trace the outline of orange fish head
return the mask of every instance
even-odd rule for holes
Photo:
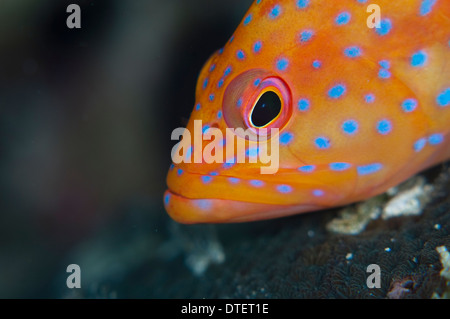
[[[256,1],[224,48],[212,55],[200,72],[196,90],[196,102],[187,127],[173,131],[172,140],[179,140],[172,150],[172,164],[167,177],[168,189],[164,196],[165,208],[174,220],[184,223],[238,222],[266,219],[342,205],[374,196],[397,184],[432,162],[426,160],[434,154],[434,146],[442,137],[427,144],[426,138],[431,132],[432,122],[425,108],[433,108],[435,122],[448,123],[448,118],[435,110],[435,99],[423,94],[416,95],[412,90],[426,92],[422,75],[411,62],[411,54],[421,49],[430,34],[447,39],[448,34],[439,35],[443,28],[437,27],[425,32],[427,21],[412,11],[408,17],[404,12],[405,7],[391,1],[384,1],[383,10],[388,13],[381,29],[367,28],[367,10],[360,1],[324,1],[287,1]],[[435,70],[433,74],[446,74],[437,63],[424,70]],[[429,91],[443,90],[430,81]],[[408,31],[412,28],[421,30],[420,34]],[[408,10],[417,11],[418,7],[408,6]],[[430,57],[439,54],[429,50]]]
[[[173,163],[169,171],[167,181],[169,188],[163,196],[166,209],[172,218],[183,223],[199,223],[242,222],[279,217],[296,213],[322,209],[334,204],[341,197],[344,189],[349,188],[349,182],[338,192],[334,189],[336,185],[329,185],[333,180],[327,177],[329,170],[327,166],[309,165],[301,160],[291,144],[294,135],[293,126],[293,118],[294,110],[291,87],[282,75],[271,68],[243,68],[233,70],[224,53],[218,52],[211,57],[200,73],[196,91],[196,104],[186,129],[179,129],[173,132],[172,138],[179,141],[172,151]],[[338,177],[347,181],[354,179],[354,170],[348,169]]]

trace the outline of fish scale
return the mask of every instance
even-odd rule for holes
[[[424,169],[450,158],[450,1],[441,0],[377,1],[381,11],[381,28],[367,27],[367,1],[349,0],[336,1],[326,0],[259,0],[254,2],[225,46],[210,57],[200,72],[196,88],[196,102],[186,129],[193,133],[195,120],[201,120],[205,130],[210,127],[219,128],[225,137],[227,128],[259,129],[249,122],[260,98],[268,91],[275,92],[281,101],[280,113],[266,127],[279,129],[279,170],[273,174],[261,174],[259,170],[263,163],[193,163],[183,162],[172,166],[167,177],[168,189],[164,196],[164,204],[171,217],[182,223],[244,222],[279,217],[344,205],[369,198],[385,191]],[[250,138],[246,142],[246,154],[258,153],[256,142]],[[199,147],[190,149],[189,154],[203,151],[211,141],[202,141]],[[215,141],[225,154],[225,141]]]

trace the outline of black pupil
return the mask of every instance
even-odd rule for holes
[[[251,116],[251,120],[252,124],[256,127],[262,127],[266,125],[270,122],[277,117],[281,110],[281,101],[279,97],[275,92],[271,91],[267,91],[260,97],[257,103],[253,109]]]

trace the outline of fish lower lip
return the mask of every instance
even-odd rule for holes
[[[300,206],[267,204],[239,201],[235,200],[190,198],[178,194],[169,189],[165,194],[165,207],[170,216],[178,222],[186,224],[203,223],[229,223],[244,222],[267,219],[276,218],[296,214],[303,212],[317,210],[326,208],[310,205],[298,205]]]

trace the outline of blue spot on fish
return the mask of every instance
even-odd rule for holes
[[[364,98],[366,103],[373,103],[375,100],[375,95],[371,93],[370,93],[366,95],[365,96]]]
[[[317,137],[315,141],[316,146],[320,149],[326,149],[330,147],[330,142],[328,138],[324,137]]]
[[[261,50],[262,46],[262,42],[260,41],[256,41],[253,46],[253,49],[254,53],[259,53]]]
[[[315,170],[315,165],[304,165],[306,166],[302,166],[298,168],[298,171],[310,173],[308,172],[311,172]]]
[[[309,4],[310,1],[308,0],[298,0],[297,3],[297,7],[301,9],[305,9]]]
[[[348,23],[350,21],[351,15],[349,12],[341,12],[335,19],[335,23],[338,25],[344,25]]]
[[[206,184],[212,181],[212,177],[207,175],[201,177],[203,183]]]
[[[381,60],[380,62],[379,60],[379,64],[382,68],[386,69],[389,69],[390,67],[390,62],[387,60]]]
[[[250,184],[255,187],[262,187],[264,184],[265,183],[259,180],[250,180]]]
[[[243,98],[241,97],[240,97],[237,102],[236,105],[239,109],[242,105],[243,103]]]
[[[278,185],[277,188],[278,191],[282,193],[290,193],[292,191],[292,187],[288,185]]]
[[[450,105],[450,88],[447,88],[439,94],[436,99],[437,104],[442,107],[444,107]]]
[[[293,138],[293,134],[289,132],[283,132],[280,136],[280,144],[283,145],[287,145],[291,142]]]
[[[346,120],[342,125],[342,130],[346,133],[351,135],[357,132],[358,128],[358,124],[355,120],[351,119],[352,120]]]
[[[316,60],[315,61],[314,60],[312,64],[313,66],[313,67],[317,69],[320,68],[322,63],[320,62],[322,61]]]
[[[442,143],[443,139],[443,134],[437,133],[429,136],[428,141],[431,145],[436,145]]]
[[[352,58],[361,56],[361,49],[359,47],[355,46],[352,46],[345,49],[344,52],[347,57],[351,57]]]
[[[346,87],[344,85],[340,84],[337,85],[331,88],[328,92],[329,97],[332,98],[336,99],[341,97],[345,92],[346,91]]]
[[[280,15],[281,11],[281,9],[280,5],[275,5],[271,10],[269,14],[269,16],[271,19],[275,19],[276,18]]]
[[[202,129],[202,133],[205,134],[210,128],[210,126],[208,125],[204,125]]]
[[[226,76],[230,74],[232,70],[231,66],[229,66],[225,69],[224,74],[224,76]]]
[[[415,142],[413,146],[414,150],[417,152],[421,151],[425,146],[427,141],[426,138],[421,138]]]
[[[187,151],[186,154],[186,159],[190,160],[192,154],[193,148],[194,147],[190,146]]]
[[[315,33],[311,30],[305,30],[300,33],[300,42],[306,42],[310,40],[314,34]]]
[[[391,73],[387,69],[381,68],[383,69],[380,69],[378,74],[379,78],[386,79],[391,77]]]
[[[235,163],[225,163],[221,166],[223,166],[223,168],[227,169],[232,167]]]
[[[380,28],[377,28],[375,29],[377,33],[381,36],[387,35],[391,30],[392,28],[392,22],[388,19],[382,19],[380,22]]]
[[[418,104],[416,100],[412,98],[408,98],[402,102],[401,106],[404,112],[411,112],[415,110]]]
[[[281,71],[285,71],[288,68],[289,62],[286,58],[281,58],[277,60],[276,65],[277,69]]]
[[[298,109],[301,111],[307,111],[309,109],[310,105],[310,103],[308,99],[304,98],[303,98],[298,101]]]
[[[420,11],[420,15],[423,16],[429,14],[432,10],[432,8],[436,2],[436,0],[423,0],[421,4]]]
[[[257,157],[259,153],[259,147],[255,146],[253,147],[249,147],[246,151],[246,156],[249,157]]]
[[[336,171],[342,171],[346,170],[351,167],[351,164],[342,162],[337,162],[329,164],[330,169]]]
[[[427,56],[425,52],[423,51],[418,51],[411,56],[411,60],[410,62],[413,67],[421,67],[425,64],[427,60]]]
[[[382,120],[377,123],[377,131],[381,134],[385,135],[391,132],[392,128],[392,125],[390,121],[386,119]]]
[[[164,198],[165,205],[167,206],[169,204],[170,200],[170,194],[166,194]]]
[[[228,179],[231,183],[236,184],[241,180],[238,178],[233,177],[229,177]]]
[[[312,192],[314,196],[319,197],[323,196],[324,195],[324,191],[319,189],[314,189],[316,190],[312,190],[314,191]]]
[[[248,25],[251,21],[252,19],[252,14],[250,14],[246,16],[243,23],[244,26]]]
[[[196,206],[203,210],[208,210],[210,209],[212,205],[211,200],[203,199],[199,200],[196,200]]]
[[[377,172],[382,169],[383,165],[379,163],[375,163],[371,164],[360,166],[357,167],[357,171],[359,175],[366,175],[371,174]]]
[[[183,171],[180,167],[177,171],[177,175],[180,176],[183,174]]]
[[[236,162],[236,160],[234,157],[232,158],[227,159],[225,163],[223,165],[224,168],[229,168],[233,166]]]
[[[245,58],[245,54],[242,50],[238,50],[236,54],[236,55],[239,60],[243,60]]]
[[[195,108],[197,112],[199,109],[200,111],[201,105],[200,103],[197,103]]]

